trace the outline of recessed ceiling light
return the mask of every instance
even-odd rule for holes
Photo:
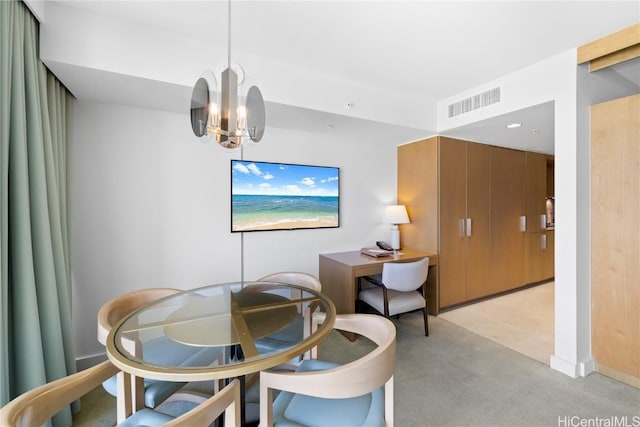
[[[506,124],[506,128],[511,129],[517,128],[522,126],[522,123],[512,123],[507,125]]]

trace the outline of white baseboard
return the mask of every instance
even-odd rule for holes
[[[578,364],[580,376],[585,377],[587,376],[596,370],[595,362],[593,358],[590,358]]]
[[[573,378],[577,378],[579,376],[579,372],[578,365],[572,362],[565,360],[554,355],[550,356],[550,367],[555,370],[560,372]]]
[[[87,356],[76,358],[76,367],[77,371],[81,371],[96,365],[108,359],[107,358],[106,353],[101,353],[90,356]]]

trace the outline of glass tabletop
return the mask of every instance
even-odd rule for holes
[[[321,293],[296,285],[268,282],[244,282],[212,285],[181,292],[158,300],[128,315],[113,327],[107,339],[107,354],[112,363],[124,371],[140,377],[162,380],[184,382],[236,377],[285,363],[315,346],[332,330],[335,319],[335,308],[330,299]],[[310,313],[316,311],[323,312],[317,329],[310,331]]]

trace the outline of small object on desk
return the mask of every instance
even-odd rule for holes
[[[372,257],[379,257],[390,256],[394,255],[394,251],[392,250],[386,250],[375,248],[361,248],[361,253]]]
[[[383,241],[377,241],[376,244],[380,249],[388,251],[393,251],[394,247]],[[395,249],[399,249],[400,248],[395,248]]]

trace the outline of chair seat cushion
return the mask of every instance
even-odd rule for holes
[[[144,394],[145,407],[154,408],[164,401],[185,384],[181,383],[144,379],[144,384],[145,396]],[[104,390],[113,396],[117,396],[117,379],[115,375],[102,383]]]
[[[303,336],[304,317],[298,316],[294,321],[281,330],[273,334],[256,340],[255,343],[258,352],[262,354],[285,350],[300,342]]]
[[[356,426],[384,426],[384,389],[380,388],[371,393],[352,398],[338,399],[319,398],[305,395],[286,392],[281,392],[273,403],[274,426],[339,426],[343,427]],[[330,369],[340,365],[334,363],[315,360],[304,360],[296,371],[300,372]]]
[[[213,347],[209,348],[193,347],[181,345],[166,337],[162,337],[145,344],[145,351],[150,362],[160,364],[166,364],[180,366],[192,366],[197,367],[208,366],[220,356],[221,349]],[[144,388],[145,392],[144,396],[145,406],[153,409],[165,400],[185,384],[184,382],[173,382],[144,379]],[[117,380],[115,375],[102,383],[104,388],[112,396],[117,396]]]
[[[117,426],[119,427],[153,427],[165,424],[175,418],[171,416],[145,408],[133,414],[124,421]]]
[[[387,291],[389,303],[389,316],[424,308],[426,305],[426,301],[420,292],[416,291],[402,292],[391,290]],[[359,299],[374,308],[380,313],[384,313],[384,304],[383,289],[379,287],[373,287],[361,291],[358,296]]]

